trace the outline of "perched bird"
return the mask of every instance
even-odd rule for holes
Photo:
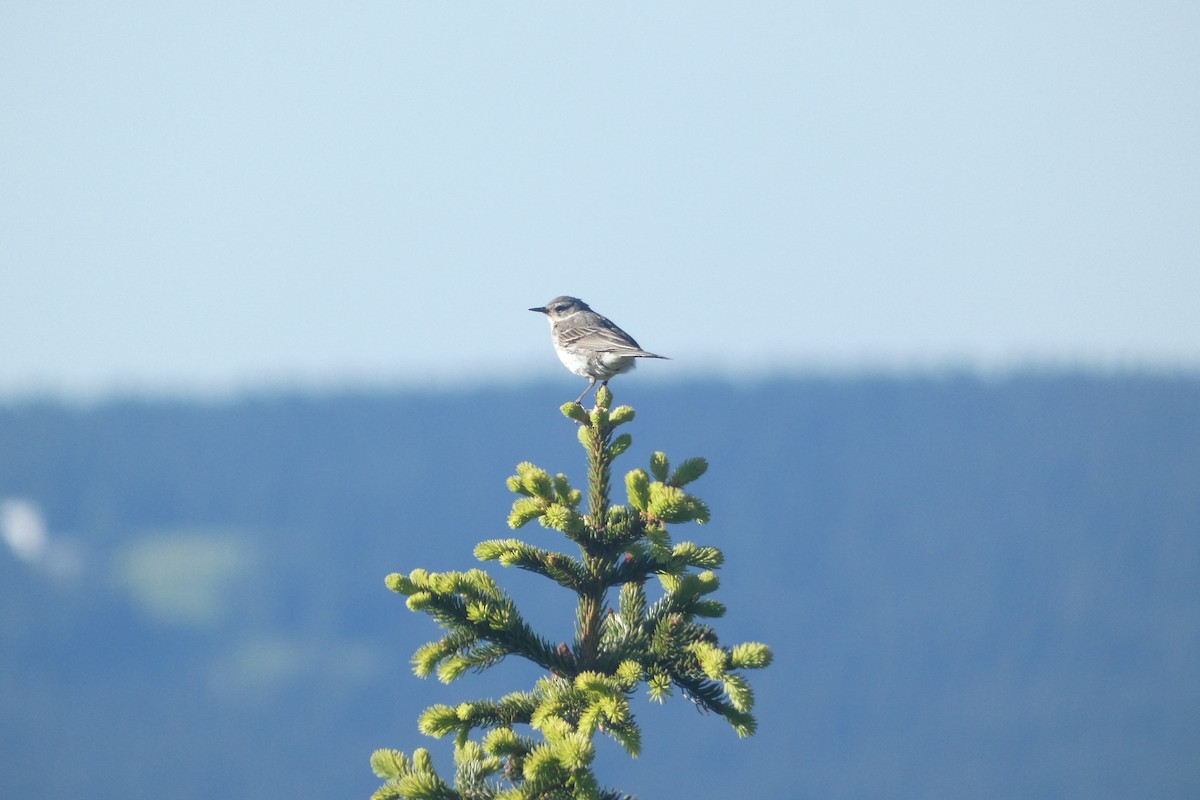
[[[589,385],[575,402],[579,404],[599,379],[604,387],[611,378],[634,368],[636,358],[667,358],[643,350],[634,339],[604,316],[594,311],[582,300],[568,296],[558,296],[543,306],[528,309],[546,315],[551,327],[552,343],[561,362],[573,373],[589,379]]]

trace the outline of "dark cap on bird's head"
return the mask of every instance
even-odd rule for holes
[[[544,313],[552,319],[562,317],[580,311],[591,311],[590,307],[583,301],[574,297],[565,295],[556,297],[541,307],[534,307],[529,309],[530,311]]]

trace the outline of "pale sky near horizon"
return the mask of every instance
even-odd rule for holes
[[[1200,3],[1050,2],[1008,3],[364,3],[23,3],[0,10],[0,397],[39,392],[91,395],[114,391],[214,392],[275,385],[467,383],[561,374],[543,320],[525,310],[561,293],[580,295],[670,362],[643,365],[642,375],[750,374],[798,369],[993,367],[1024,363],[1200,370]]]

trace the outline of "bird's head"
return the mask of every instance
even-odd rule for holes
[[[528,310],[543,313],[552,321],[558,320],[580,311],[590,310],[589,306],[583,301],[577,298],[569,296],[560,296],[551,300],[544,307],[533,307]]]

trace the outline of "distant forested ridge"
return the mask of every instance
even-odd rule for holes
[[[617,402],[635,405],[634,447],[618,461],[617,475],[645,463],[652,450],[707,457],[712,469],[694,488],[714,512],[712,523],[679,536],[724,549],[721,595],[740,615],[721,622],[731,639],[770,641],[777,661],[756,680],[760,734],[735,748],[722,725],[693,726],[686,742],[655,735],[655,726],[693,710],[634,700],[651,749],[634,763],[612,752],[614,782],[648,800],[664,795],[656,761],[699,751],[705,759],[669,773],[691,775],[691,797],[792,796],[820,798],[993,797],[1200,797],[1200,376],[1028,372],[987,379],[970,374],[645,384],[632,377],[613,382]],[[83,406],[39,400],[0,404],[0,501],[5,509],[0,561],[0,797],[326,798],[368,796],[377,783],[366,762],[373,748],[425,746],[412,723],[420,709],[463,693],[412,677],[408,657],[434,632],[382,586],[387,572],[466,567],[480,538],[504,536],[510,497],[503,480],[524,459],[584,481],[582,452],[557,408],[578,390],[566,383],[453,392],[278,394],[214,401],[119,399]],[[538,604],[567,640],[573,620],[551,591]],[[488,567],[517,593],[538,591],[523,576]],[[504,681],[503,668],[487,678],[497,695],[527,681]]]

